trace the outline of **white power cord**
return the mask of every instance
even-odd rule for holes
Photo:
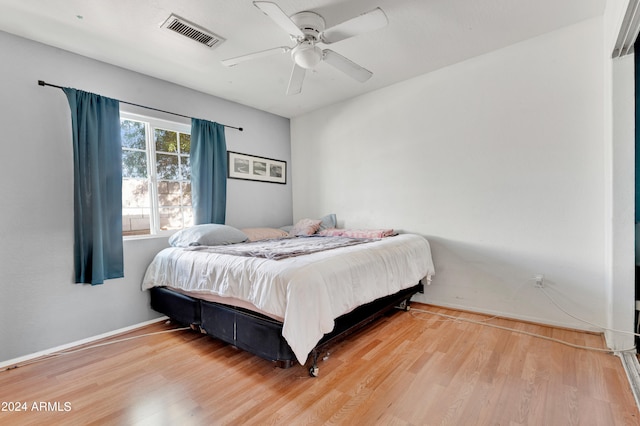
[[[545,296],[551,301],[553,305],[567,315],[577,320],[595,327],[601,330],[609,331],[617,333],[628,334],[636,336],[640,336],[640,334],[633,332],[627,331],[608,328],[591,322],[582,318],[576,316],[567,311],[560,306],[548,293],[545,288],[540,288]]]
[[[487,323],[486,321],[468,319],[422,309],[412,308],[411,311],[436,315],[447,318],[452,320],[469,322],[470,323],[481,325],[518,333],[523,334],[542,339],[551,341],[575,348],[607,353],[617,353],[635,351],[635,347],[626,349],[618,350],[604,349],[578,345],[558,339],[529,332],[523,330],[519,330],[494,324]]]
[[[11,370],[36,363],[56,357],[63,355],[68,355],[95,348],[123,342],[149,336],[185,330],[190,330],[190,327],[183,327],[174,329],[155,332],[124,338],[96,344],[72,350],[65,350],[48,354],[32,360],[6,367],[3,371]]]

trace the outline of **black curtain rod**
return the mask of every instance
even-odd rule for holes
[[[191,117],[181,114],[176,113],[155,108],[129,102],[120,100],[117,100],[121,103],[139,107],[156,111],[186,118],[191,119]],[[63,87],[61,86],[48,83],[42,80],[38,80],[38,85],[43,86],[48,86],[63,89]],[[225,127],[235,129],[240,131],[244,131],[242,127],[237,127],[226,125],[222,125]]]

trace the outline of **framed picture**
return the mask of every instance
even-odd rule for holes
[[[227,151],[228,155],[228,178],[250,180],[275,183],[286,184],[286,161],[278,160],[250,155],[229,151]]]

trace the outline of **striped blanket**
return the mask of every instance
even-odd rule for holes
[[[185,248],[185,250],[194,251],[203,251],[211,253],[225,254],[250,257],[259,257],[273,260],[277,260],[329,250],[337,248],[351,246],[371,242],[377,240],[372,238],[354,238],[338,236],[332,237],[312,237],[307,237],[272,239],[252,242],[215,246],[198,246]]]

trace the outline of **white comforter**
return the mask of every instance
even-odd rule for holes
[[[196,251],[173,247],[165,249],[158,254],[148,268],[143,281],[143,290],[156,286],[164,286],[176,289],[239,299],[253,305],[264,312],[283,319],[283,335],[301,364],[305,362],[308,355],[322,337],[334,328],[334,319],[361,305],[411,286],[435,273],[429,244],[425,238],[411,234],[402,234],[374,242],[331,250],[280,260],[237,256]]]

